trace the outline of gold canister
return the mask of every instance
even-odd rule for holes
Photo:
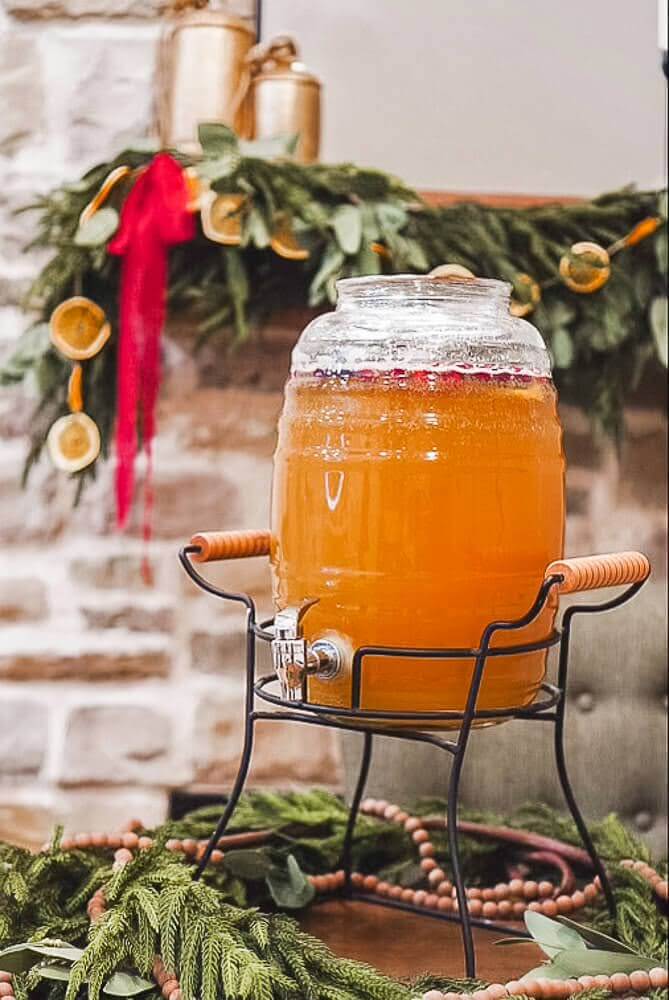
[[[294,159],[302,163],[316,162],[319,154],[321,86],[319,79],[297,60],[297,48],[293,40],[286,36],[279,36],[260,51],[253,60],[247,107],[248,111],[247,133],[255,139],[268,139],[283,135],[298,135]]]
[[[238,129],[238,96],[245,68],[245,59],[255,40],[254,30],[243,21],[217,10],[188,8],[173,14],[161,41],[157,69],[157,106],[159,136],[163,147],[175,147],[192,155],[200,151],[197,135],[198,123],[205,121],[217,121]]]

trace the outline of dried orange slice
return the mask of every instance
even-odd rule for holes
[[[185,168],[184,174],[188,195],[187,211],[196,212],[200,210],[203,193],[206,187],[202,180],[197,173],[193,166]]]
[[[77,472],[92,464],[100,453],[100,433],[94,421],[86,413],[70,413],[58,419],[49,430],[47,437],[47,446],[51,460],[58,469],[69,472]]]
[[[535,308],[541,300],[542,295],[541,288],[537,281],[529,275],[525,273],[520,273],[515,276],[514,283],[514,294],[511,299],[509,310],[514,317],[522,318],[532,313]]]
[[[273,234],[270,243],[272,250],[280,256],[286,259],[295,261],[308,259],[309,255],[309,251],[300,245],[295,236],[289,219],[284,219],[279,225]]]
[[[94,198],[86,205],[81,214],[79,220],[79,225],[83,226],[106,201],[114,187],[122,180],[131,174],[131,169],[127,166],[121,165],[110,172],[102,184]]]
[[[246,195],[232,193],[220,194],[211,191],[208,198],[202,197],[201,213],[202,225],[205,235],[213,241],[229,246],[240,246],[242,236],[241,211],[246,201]]]
[[[593,242],[583,241],[572,245],[569,252],[561,258],[559,266],[560,275],[565,285],[576,293],[586,294],[595,292],[607,282],[610,276],[610,256],[606,249]]]
[[[50,335],[52,343],[62,354],[72,360],[86,360],[98,354],[110,336],[111,328],[104,312],[94,301],[82,296],[74,296],[60,304],[53,312],[50,319]]]
[[[463,279],[471,279],[475,278],[474,273],[463,265],[452,263],[447,263],[433,268],[429,273],[429,277]]]

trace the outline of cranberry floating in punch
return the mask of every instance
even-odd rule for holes
[[[337,663],[309,679],[309,700],[340,707],[351,706],[351,655],[359,645],[475,648],[488,621],[517,618],[531,605],[549,563],[563,555],[564,507],[564,459],[548,354],[536,329],[509,314],[510,286],[500,281],[407,276],[339,281],[337,309],[313,321],[297,343],[280,423],[272,499],[272,561],[275,603],[281,618],[298,619],[310,644],[326,642],[337,648]],[[366,661],[359,694],[362,709],[423,710],[463,710],[474,664],[463,660],[395,659],[377,657]],[[501,708],[531,702],[544,676],[546,651],[499,657],[488,664],[478,703],[481,708]],[[548,609],[524,632],[499,641],[516,645],[549,635],[554,610]]]

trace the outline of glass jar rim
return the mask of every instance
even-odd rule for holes
[[[485,297],[491,299],[509,299],[513,286],[508,282],[498,279],[457,276],[442,276],[426,274],[395,274],[393,275],[371,275],[338,279],[336,283],[338,300],[344,298],[366,299],[388,295],[402,295],[431,298],[474,297]]]

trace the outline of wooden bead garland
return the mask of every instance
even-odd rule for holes
[[[354,888],[428,909],[457,913],[458,903],[453,885],[435,859],[436,851],[422,820],[383,800],[365,799],[360,811],[401,825],[417,846],[421,867],[432,891],[414,890],[391,884],[375,876],[354,872],[350,878]],[[657,967],[648,972],[641,970],[626,974],[587,976],[567,980],[529,979],[494,984],[470,994],[429,990],[421,995],[421,1000],[502,1000],[506,997],[527,996],[542,1000],[561,1000],[589,989],[598,988],[617,994],[643,994],[650,989],[667,988],[668,982],[667,969]],[[559,890],[549,880],[539,882],[517,878],[490,888],[468,888],[466,892],[471,916],[487,919],[521,919],[527,908],[549,916],[570,913],[595,900],[601,888],[599,878],[570,894],[558,894]],[[140,821],[132,821],[120,835],[90,834],[83,833],[61,840],[61,850],[108,848],[115,850],[113,870],[118,871],[133,859],[132,850],[147,850],[154,844],[151,837],[137,835],[142,826]],[[165,1000],[183,1000],[180,984],[175,975],[167,970],[160,956],[155,956],[152,974]],[[660,898],[668,900],[668,883],[648,863],[628,859],[621,862],[621,866],[635,871],[646,880]],[[334,892],[345,884],[345,871],[339,871],[308,877],[317,893]],[[196,859],[203,857],[208,841],[171,839],[166,845],[169,850]],[[104,892],[101,887],[94,893],[86,909],[92,923],[100,919],[106,908]],[[11,974],[0,971],[0,999],[15,1000]],[[215,864],[224,861],[224,852],[215,848],[210,859]],[[255,832],[251,836],[256,839],[265,832]]]
[[[459,907],[455,889],[435,859],[435,849],[421,819],[410,815],[388,801],[369,798],[362,803],[360,812],[402,825],[417,846],[422,870],[432,891],[415,890],[393,886],[370,875],[352,874],[353,888],[424,908],[456,913]],[[560,893],[558,888],[547,880],[540,882],[516,878],[491,888],[480,889],[473,887],[466,890],[470,915],[476,918],[521,921],[526,908],[551,917],[570,914],[593,902],[600,892],[600,884],[597,876],[593,881],[570,893]],[[80,833],[61,842],[61,850],[96,848],[106,848],[128,852],[121,856],[127,864],[131,850],[146,850],[153,846],[152,838],[135,833],[143,827],[139,821],[131,821],[124,832],[114,835]],[[628,859],[621,862],[622,866],[637,871],[649,884],[660,898],[666,901],[669,895],[669,885],[656,870],[644,862]],[[200,860],[209,842],[187,838],[167,840],[166,848],[194,860]],[[345,884],[343,871],[308,877],[318,894],[334,892]],[[211,854],[210,863],[221,864],[226,854],[216,848]],[[102,911],[97,905],[93,909],[98,919]],[[88,906],[99,900],[97,893]],[[263,834],[256,832],[250,836],[254,839]]]
[[[594,900],[600,892],[600,884],[597,876],[591,883],[571,893],[563,893],[549,881],[537,882],[533,880],[513,879],[508,883],[499,883],[494,887],[482,889],[473,887],[466,890],[469,914],[474,918],[488,920],[522,920],[526,908],[551,917],[570,914]],[[428,831],[420,818],[401,812],[398,807],[383,800],[368,798],[361,805],[361,813],[402,825],[417,847],[422,870],[425,874],[431,891],[404,889],[397,895],[383,882],[373,881],[374,877],[353,873],[351,880],[355,889],[397,899],[417,907],[457,913],[459,908],[455,888],[435,859],[436,852]],[[317,892],[327,892],[323,882],[311,880]]]
[[[506,997],[517,996],[527,996],[542,1000],[565,1000],[572,995],[597,988],[616,994],[643,994],[651,989],[666,988],[668,984],[668,971],[661,967],[657,967],[648,972],[639,970],[630,974],[616,973],[612,975],[586,976],[564,980],[548,979],[544,978],[513,980],[505,984],[497,983],[471,993],[444,992],[434,989],[421,994],[421,1000],[502,1000]]]
[[[133,832],[127,832],[122,834],[114,835],[80,833],[70,838],[64,838],[60,844],[60,850],[67,851],[77,849],[106,848],[127,852],[126,862],[132,859],[132,850],[148,850],[153,846],[154,840],[147,836],[139,836]],[[198,841],[191,839],[172,839],[167,841],[165,847],[175,853],[182,853],[188,858],[198,860],[203,856],[208,844],[207,840]],[[224,852],[215,848],[210,857],[210,863],[219,864],[224,860]],[[50,850],[51,844],[44,844],[42,851]],[[227,842],[224,837],[222,843]]]
[[[666,902],[669,898],[669,882],[661,876],[658,872],[645,862],[638,860],[626,859],[620,862],[621,866],[628,869],[633,870],[646,880],[659,898]]]

